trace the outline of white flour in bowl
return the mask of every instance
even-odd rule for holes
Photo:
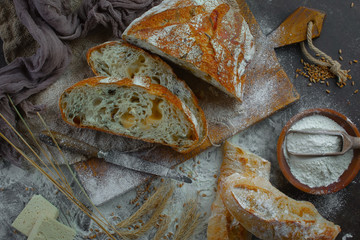
[[[294,177],[302,183],[312,188],[317,187],[325,187],[339,180],[339,178],[349,166],[353,157],[353,149],[344,154],[337,156],[315,157],[306,157],[306,158],[288,154],[285,152],[285,156],[291,172]],[[331,119],[321,115],[314,115],[304,118],[295,123],[289,130],[309,130],[316,129],[345,131],[341,126]],[[322,135],[320,136],[313,136],[312,140],[316,146],[321,146],[323,152],[334,152],[334,147],[337,148],[336,143],[341,144],[332,136],[328,136]],[[308,139],[301,136],[294,136],[289,143],[288,147],[292,148],[292,151],[297,152],[304,152],[303,146],[309,147],[309,145]]]

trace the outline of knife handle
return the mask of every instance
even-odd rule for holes
[[[99,150],[95,147],[77,139],[72,138],[68,136],[55,131],[42,131],[40,135],[39,134],[39,139],[46,144],[52,146],[57,146],[53,140],[53,138],[54,138],[59,147],[63,150],[70,151],[74,153],[82,154],[86,156],[94,158],[98,157],[98,152]]]

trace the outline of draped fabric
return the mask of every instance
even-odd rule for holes
[[[65,42],[81,37],[86,36],[88,32],[99,26],[111,28],[114,36],[120,38],[122,33],[129,24],[137,17],[153,6],[158,4],[162,0],[84,0],[76,11],[71,12],[71,2],[68,0],[14,0],[14,6],[18,17],[20,21],[27,29],[39,46],[35,54],[29,57],[19,57],[6,66],[0,69],[0,113],[10,122],[15,126],[17,118],[14,111],[10,104],[8,95],[18,107],[27,115],[32,114],[37,111],[41,111],[44,106],[34,106],[27,100],[30,96],[43,90],[55,82],[64,71],[69,64],[71,59],[71,51]],[[1,138],[0,143],[0,156],[21,167],[18,153],[5,142]],[[11,141],[20,145],[18,138],[2,119],[0,119],[0,131]]]

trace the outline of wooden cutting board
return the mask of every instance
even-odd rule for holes
[[[189,84],[199,99],[200,105],[204,110],[209,126],[209,137],[203,145],[188,154],[180,154],[165,146],[156,146],[146,151],[135,153],[138,157],[170,167],[173,167],[197,155],[213,145],[217,145],[239,132],[269,116],[280,109],[299,99],[299,95],[294,88],[290,80],[277,60],[274,48],[300,42],[306,39],[307,22],[314,21],[313,37],[319,37],[325,14],[315,10],[301,7],[288,17],[277,29],[267,36],[263,34],[255,18],[244,0],[238,0],[242,15],[246,20],[254,37],[256,52],[254,57],[246,69],[247,79],[243,103],[239,104],[232,98],[226,95],[188,73],[172,65],[176,73]],[[146,182],[152,176],[129,170],[103,162],[101,159],[92,159],[88,161],[76,164],[76,169],[79,178],[95,205],[99,205]]]

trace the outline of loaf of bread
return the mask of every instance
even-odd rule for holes
[[[287,196],[272,186],[268,180],[261,177],[255,177],[251,178],[242,176],[236,173],[227,178],[221,185],[221,196],[225,206],[231,213],[247,230],[260,239],[273,240],[293,240],[316,239],[328,240],[335,239],[340,231],[340,227],[322,217],[311,203],[303,201],[297,201]]]
[[[235,0],[210,0],[206,1],[192,0],[164,0],[162,3],[146,12],[139,18],[134,20],[123,33],[123,39],[133,44],[157,54],[189,70],[196,76],[200,78],[241,101],[243,97],[246,67],[255,53],[254,40],[248,25],[242,16],[238,5]]]
[[[228,154],[224,153],[228,161],[231,157],[239,161],[232,161],[221,171],[225,172],[224,178],[219,183],[219,190],[221,198],[226,208],[237,221],[247,230],[260,239],[273,240],[287,240],[321,239],[326,240],[335,239],[340,231],[340,227],[322,217],[311,203],[303,201],[297,201],[287,196],[270,184],[269,179],[269,165],[263,161],[252,161],[257,158],[255,154],[250,154],[239,148],[229,145],[225,145],[225,149],[231,150]],[[233,173],[232,168],[241,170]],[[262,160],[258,156],[257,160]]]
[[[221,172],[220,179],[222,183],[225,179],[229,176],[235,173],[241,174],[242,176],[247,177],[259,176],[266,179],[270,179],[270,175],[271,163],[257,155],[250,152],[246,150],[232,144],[228,141],[225,141],[223,148],[223,160],[220,171]]]
[[[219,194],[217,194],[215,199],[211,207],[211,215],[208,222],[207,235],[207,240],[252,240],[252,234],[247,231],[231,214],[226,208]]]
[[[72,86],[63,93],[60,98],[60,108],[63,119],[70,124],[74,126],[95,129],[114,134],[121,135],[146,141],[159,143],[170,146],[180,152],[184,152],[191,151],[199,142],[199,134],[196,128],[197,120],[187,106],[176,96],[163,86],[151,83],[150,78],[144,77],[135,77],[132,79],[119,79],[112,77],[100,77],[100,76],[83,80]]]
[[[235,173],[241,174],[243,176],[260,176],[269,179],[270,175],[270,162],[256,155],[235,146],[226,140],[223,146],[223,161],[220,170],[220,175],[218,181],[218,190],[223,181],[226,181],[227,177],[228,177]],[[251,240],[252,234],[245,229],[230,213],[225,206],[221,198],[219,190],[217,191],[216,197],[211,207],[211,215],[209,219],[207,233],[208,240]]]
[[[189,110],[196,120],[194,123],[199,140],[196,144],[194,141],[194,147],[202,144],[207,136],[207,124],[204,113],[199,105],[196,97],[186,83],[178,78],[172,70],[171,67],[160,58],[137,47],[124,42],[120,40],[121,41],[111,41],[94,47],[89,50],[87,54],[87,61],[94,73],[99,76],[114,77],[121,79],[125,78],[132,79],[139,77],[149,77],[152,84],[159,84],[168,89],[172,94],[177,96],[180,100]],[[188,147],[186,147],[182,150],[180,146],[179,151],[188,151]]]

